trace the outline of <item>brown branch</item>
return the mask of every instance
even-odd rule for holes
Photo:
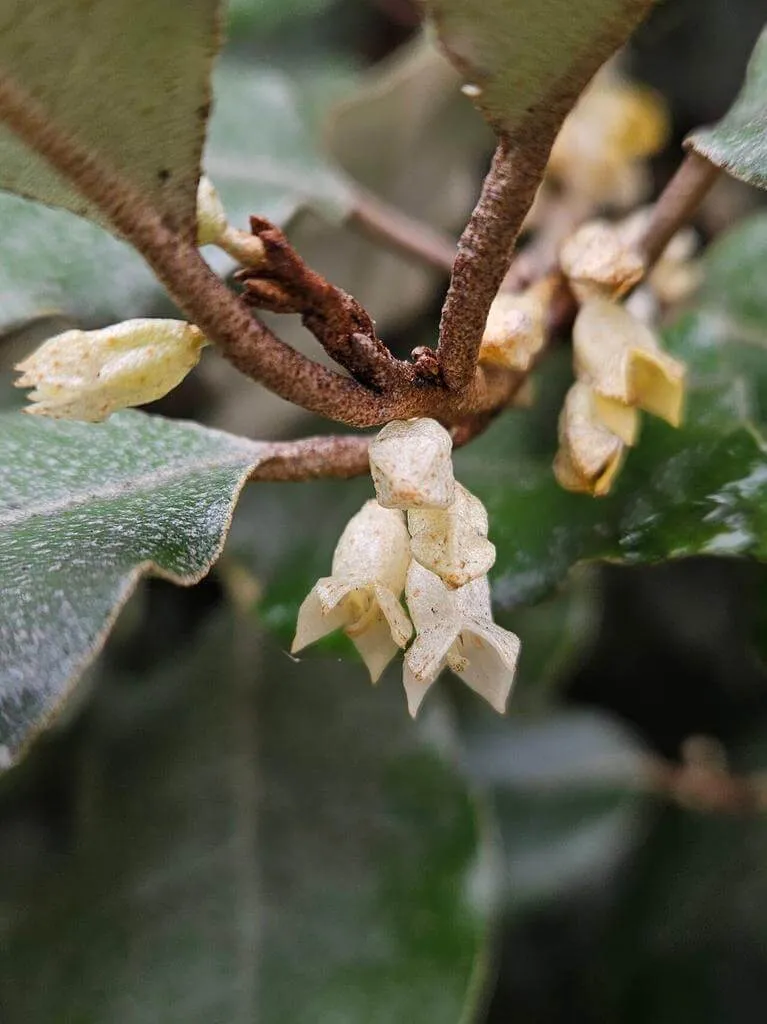
[[[448,388],[459,392],[468,386],[473,377],[488,312],[506,274],[515,242],[542,178],[549,152],[549,146],[513,142],[501,137],[476,206],[459,241],[449,289],[442,313],[438,348],[437,352],[444,381]]]
[[[689,151],[655,204],[650,221],[640,244],[649,268],[657,261],[676,232],[689,221],[721,173],[721,169],[694,151]]]
[[[45,109],[10,77],[0,75],[0,118],[17,137],[38,154],[100,212],[106,221],[142,255],[176,303],[241,372],[261,383],[281,397],[318,414],[354,427],[378,426],[392,419],[428,415],[449,424],[505,403],[516,385],[514,374],[478,369],[465,392],[451,393],[437,380],[424,382],[408,364],[389,382],[385,394],[379,394],[304,357],[273,335],[207,266],[193,242],[171,229],[138,189],[70,136],[53,125]]]
[[[265,260],[256,267],[246,267],[235,275],[244,287],[244,299],[249,305],[279,313],[299,313],[304,324],[321,344],[329,356],[362,383],[382,392],[390,382],[404,379],[411,371],[408,365],[397,360],[377,337],[372,319],[357,300],[308,267],[288,241],[283,232],[263,218],[251,217],[251,229],[264,248]]]
[[[353,206],[348,222],[375,241],[379,242],[411,259],[415,259],[446,273],[451,273],[457,245],[453,239],[397,209],[360,186],[354,191]]]
[[[300,440],[270,443],[270,456],[254,469],[249,478],[252,481],[268,481],[295,482],[323,478],[349,479],[369,472],[368,449],[370,437],[362,435],[330,435],[304,438]]]

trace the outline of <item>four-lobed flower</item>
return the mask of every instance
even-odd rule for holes
[[[320,579],[304,601],[299,611],[295,637],[291,649],[294,653],[338,629],[343,629],[356,646],[375,683],[398,649],[405,647],[412,633],[412,625],[400,602],[410,558],[409,538],[402,511],[382,508],[375,500],[370,500],[348,523],[337,545],[332,562],[331,576]]]

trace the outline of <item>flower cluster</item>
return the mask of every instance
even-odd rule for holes
[[[568,490],[600,496],[609,492],[628,448],[638,442],[640,409],[678,427],[683,413],[685,366],[662,350],[655,330],[622,301],[622,297],[644,277],[645,268],[638,246],[637,221],[619,226],[597,221],[584,224],[562,246],[559,263],[580,305],[573,328],[573,355],[576,380],[565,401],[559,424],[559,449],[553,466],[559,483]],[[675,263],[675,254],[666,252],[667,267]]]
[[[482,502],[455,480],[452,467],[450,434],[434,420],[424,418],[388,423],[370,445],[370,465],[377,496],[350,520],[336,547],[330,576],[319,580],[300,607],[293,653],[341,627],[352,638],[375,683],[399,649],[405,649],[415,631],[415,638],[405,654],[403,680],[410,712],[415,715],[427,691],[446,666],[502,713],[513,681],[520,640],[493,622],[487,573],[495,562],[495,548],[488,539],[488,517]],[[409,616],[401,603],[404,594]]]

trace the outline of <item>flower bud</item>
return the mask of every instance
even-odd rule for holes
[[[490,308],[479,354],[480,360],[508,367],[521,372],[528,371],[546,342],[546,320],[552,288],[549,282],[543,282],[547,287],[533,287],[522,293],[499,293]]]
[[[488,579],[484,575],[453,591],[438,577],[413,560],[408,571],[406,585],[406,601],[416,629],[416,638],[405,656],[403,682],[411,715],[415,716],[428,690],[444,668],[449,667],[472,689],[488,701],[495,710],[503,714],[514,677],[520,645],[518,637],[493,622]]]
[[[197,197],[197,245],[217,244],[228,227],[225,210],[218,194],[212,182],[205,174],[199,178]]]
[[[623,81],[609,65],[597,75],[566,119],[552,149],[548,173],[570,192],[594,204],[608,204],[628,208],[634,205],[647,190],[648,178],[639,162],[661,149],[668,134],[668,122],[662,102],[652,90]]]
[[[419,563],[439,576],[451,588],[462,587],[472,580],[487,574],[494,564],[496,555],[495,547],[488,539],[488,516],[483,503],[460,484],[456,483],[455,500],[447,510],[412,510],[408,512],[408,526],[411,536],[411,554]]]
[[[332,575],[319,580],[300,607],[292,649],[294,653],[337,629],[343,629],[358,649],[370,673],[372,681],[376,682],[399,648],[404,648],[412,633],[412,626],[400,602],[410,557],[409,540],[403,512],[383,508],[371,499],[348,523],[336,547],[332,565]]]
[[[383,428],[371,443],[369,453],[371,471],[379,504],[388,509],[412,509],[416,508],[445,509],[454,501],[455,483],[451,461],[452,440],[448,432],[435,420],[427,418],[415,418],[405,421],[392,421]]]
[[[577,298],[583,303],[592,297],[616,298],[622,295],[642,279],[645,271],[645,262],[638,249],[624,240],[620,228],[605,221],[592,221],[581,226],[563,244],[560,251],[560,266]]]
[[[54,417],[99,422],[121,408],[145,404],[162,397],[179,384],[197,363],[206,340],[198,328],[186,322],[157,319],[136,319],[94,331],[70,330],[50,339],[16,367],[23,375],[14,383],[19,387],[34,387],[28,398],[34,403],[26,411]]]

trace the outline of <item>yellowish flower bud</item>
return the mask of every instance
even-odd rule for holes
[[[625,450],[624,440],[601,422],[594,401],[594,393],[586,383],[578,382],[571,387],[565,400],[559,423],[559,435],[560,447],[554,462],[554,473],[561,486],[568,490],[600,496],[608,493],[620,468]],[[631,417],[637,418],[636,410],[626,408],[627,421],[623,428],[626,434],[636,437],[638,426],[629,424]]]
[[[621,305],[599,298],[593,298],[583,304],[576,318],[573,330],[574,364],[578,378],[589,382],[599,395],[630,406],[636,406],[677,426],[681,423],[683,409],[685,366],[662,351],[652,329],[634,317]]]
[[[480,360],[508,367],[524,373],[530,369],[546,341],[546,320],[553,287],[550,282],[544,281],[522,293],[500,293],[492,303],[484,332],[479,356]]]
[[[483,503],[460,484],[456,483],[455,500],[447,510],[412,510],[408,512],[408,526],[411,536],[411,554],[420,564],[438,575],[451,588],[461,587],[478,577],[486,575],[495,562],[496,554],[495,546],[488,540],[488,516]]]
[[[226,252],[235,260],[244,266],[257,267],[263,263],[265,256],[264,246],[260,238],[228,224],[224,208],[216,190],[211,181],[204,174],[199,181],[197,197],[197,245],[214,244]]]
[[[489,702],[496,711],[503,714],[514,677],[520,646],[519,637],[493,623],[489,584],[485,575],[458,589],[450,590],[439,577],[413,560],[407,573],[406,600],[417,634],[405,657],[403,680],[410,713],[415,716],[428,690],[444,668],[449,667],[472,689]]]
[[[218,194],[212,182],[205,174],[199,178],[197,197],[197,245],[217,244],[228,227],[225,210]]]
[[[412,626],[400,602],[410,557],[409,540],[403,512],[383,508],[372,499],[348,523],[335,550],[331,576],[319,580],[300,608],[292,651],[296,652],[337,629],[343,629],[356,646],[370,673],[372,682],[376,682],[399,648],[404,648],[412,633]]]
[[[604,221],[592,221],[581,226],[563,244],[560,251],[560,266],[577,298],[582,303],[592,297],[616,298],[622,295],[641,280],[645,272],[645,262],[637,247],[632,243],[626,241],[619,227]]]
[[[383,428],[371,443],[369,453],[371,471],[378,501],[384,508],[405,510],[414,508],[447,509],[455,498],[455,483],[452,466],[452,440],[448,432],[435,420],[427,418],[415,418],[405,421],[392,421]]]
[[[181,321],[156,319],[136,319],[95,331],[70,330],[50,339],[16,367],[22,374],[15,386],[35,388],[28,396],[33,403],[26,411],[54,417],[99,422],[121,408],[145,404],[163,396],[179,384],[197,363],[206,340],[197,327]]]

